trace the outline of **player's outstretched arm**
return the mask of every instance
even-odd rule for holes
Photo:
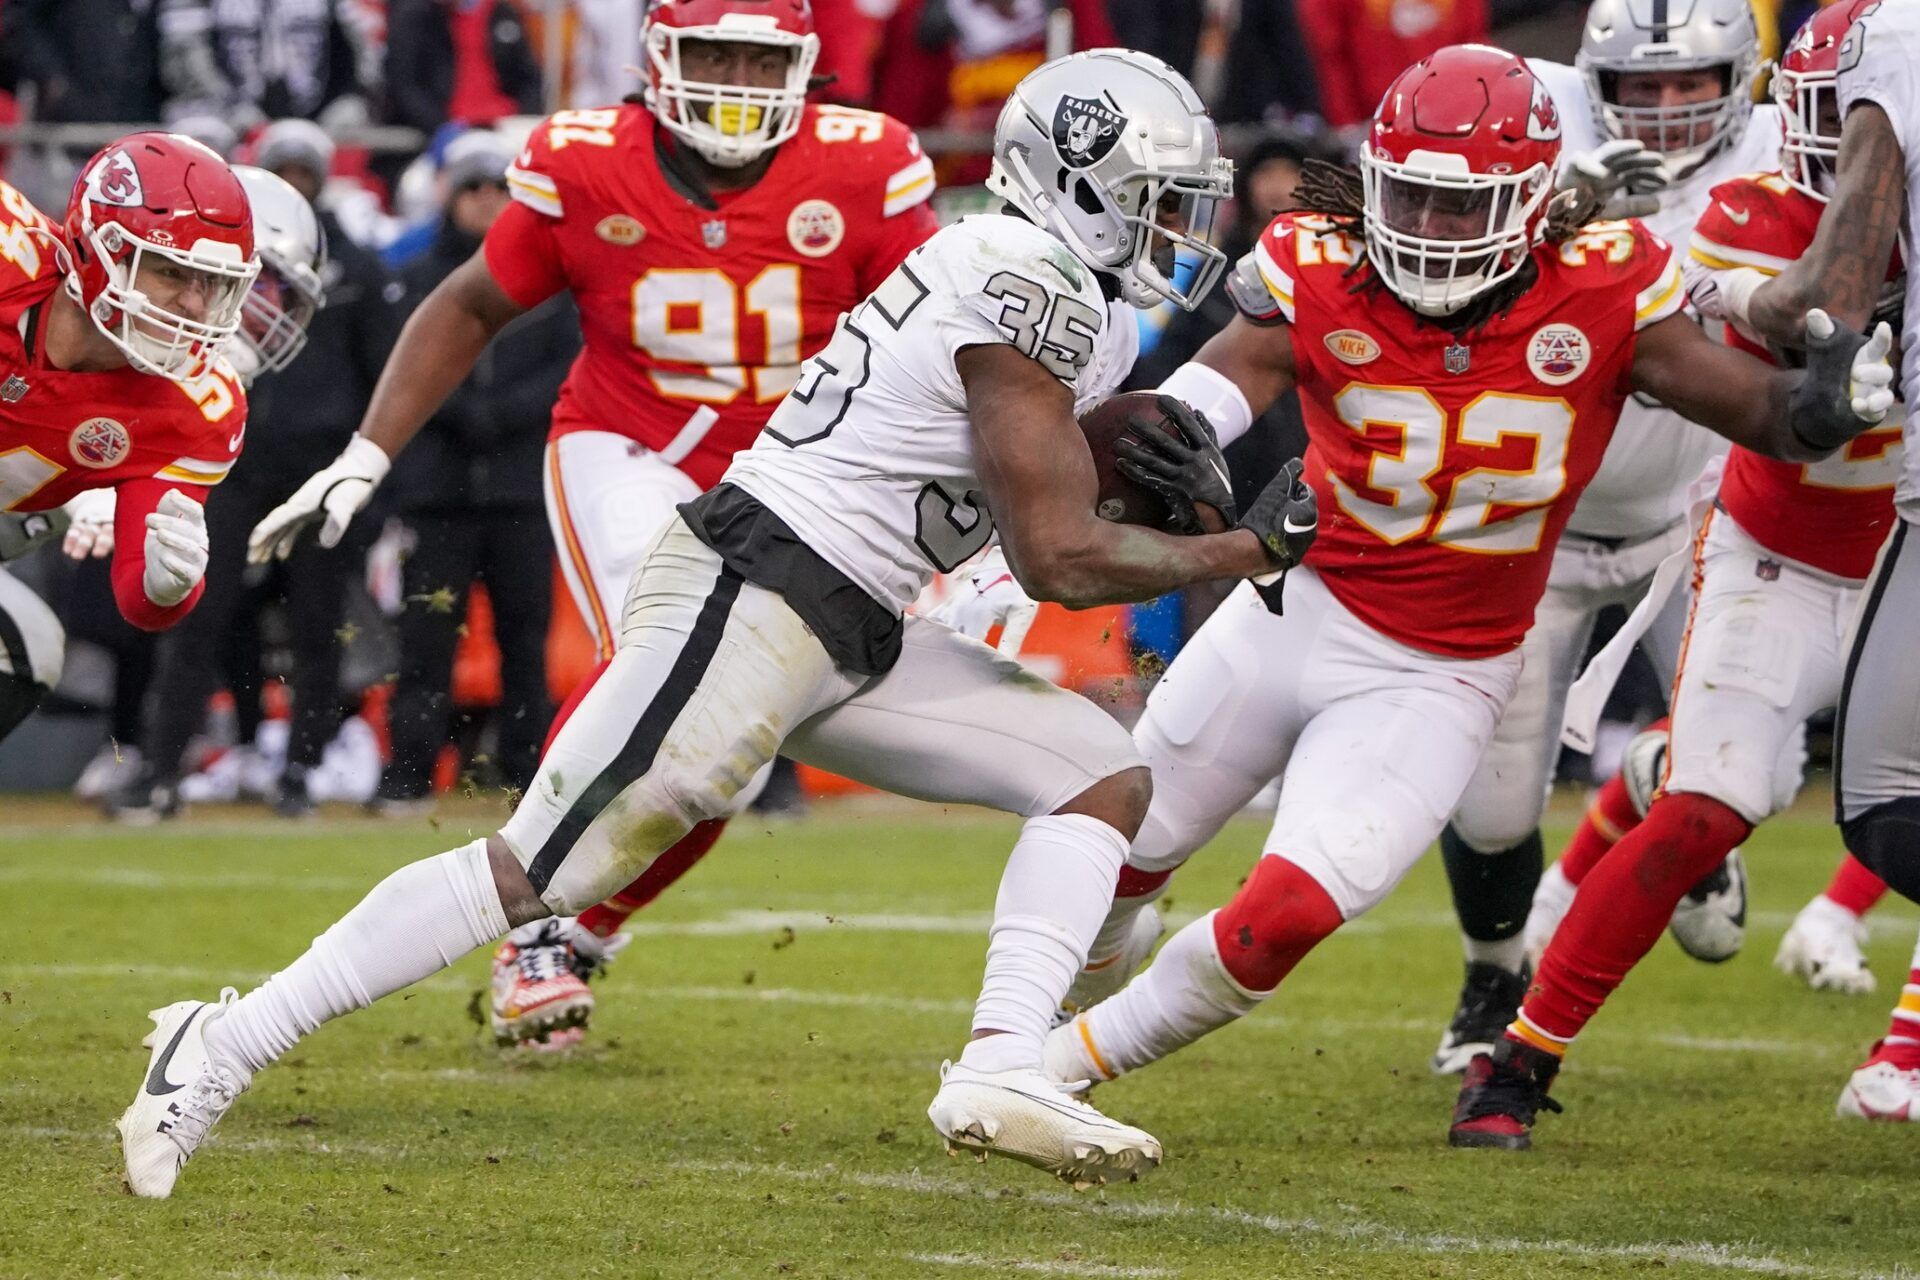
[[[1781,371],[1747,353],[1714,342],[1689,318],[1677,313],[1648,327],[1639,337],[1631,373],[1633,388],[1736,444],[1785,461],[1816,461],[1884,419],[1891,402],[1891,369],[1884,363],[1889,339],[1883,332],[1870,341],[1830,326],[1811,343],[1806,371]]]
[[[1864,331],[1879,299],[1905,210],[1906,172],[1901,146],[1888,115],[1874,103],[1859,102],[1847,113],[1836,168],[1836,187],[1809,250],[1778,276],[1753,288],[1743,316],[1748,328],[1779,347],[1805,347],[1805,315],[1810,309],[1821,308],[1844,326]]]
[[[1104,521],[1096,516],[1097,478],[1093,460],[1073,414],[1072,391],[1035,361],[1006,344],[985,344],[962,349],[955,362],[966,391],[979,472],[1013,573],[1029,595],[1077,608],[1150,599],[1197,581],[1260,575],[1281,567],[1269,558],[1258,536],[1244,529],[1184,538]]]
[[[1168,378],[1161,390],[1184,397],[1215,424],[1222,447],[1236,439],[1277,400],[1296,385],[1290,325],[1283,323],[1256,323],[1237,313],[1227,326],[1212,337],[1188,363]],[[1239,393],[1248,420],[1235,421],[1240,405],[1231,405],[1231,397],[1222,396],[1203,404],[1196,394],[1184,394],[1190,386],[1197,393],[1196,366],[1226,379]]]

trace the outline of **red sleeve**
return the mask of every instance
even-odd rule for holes
[[[205,591],[204,579],[179,603],[164,608],[153,603],[145,594],[143,583],[145,564],[146,517],[155,511],[162,497],[170,490],[178,490],[182,495],[204,504],[208,493],[207,487],[149,478],[127,481],[116,487],[115,542],[110,574],[117,607],[128,622],[145,631],[161,631],[172,627],[194,608]]]
[[[863,297],[874,290],[916,248],[932,236],[940,227],[930,203],[922,203],[879,223],[871,252],[859,271],[859,289]]]
[[[517,202],[509,204],[490,227],[483,244],[488,269],[503,291],[522,309],[531,309],[569,286],[557,241],[555,221]]]

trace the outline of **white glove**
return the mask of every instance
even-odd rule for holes
[[[1864,344],[1854,353],[1850,373],[1849,398],[1854,415],[1870,426],[1877,426],[1885,420],[1895,401],[1893,368],[1889,361],[1893,341],[1891,327],[1884,321],[1876,326]],[[1815,339],[1828,339],[1834,334],[1837,325],[1826,312],[1816,308],[1808,312],[1805,320],[1808,336]]]
[[[253,529],[248,540],[248,560],[259,565],[273,558],[285,559],[308,524],[324,520],[317,539],[323,549],[337,546],[355,515],[368,504],[373,491],[389,471],[392,463],[385,451],[368,438],[356,434],[336,460],[302,484],[289,499],[269,513]]]
[[[161,499],[155,511],[146,517],[144,593],[152,603],[163,608],[179,604],[204,577],[209,559],[209,542],[202,505],[176,490],[169,490]]]
[[[1556,185],[1561,192],[1574,191],[1578,199],[1591,200],[1598,209],[1597,218],[1604,221],[1649,216],[1660,210],[1659,194],[1671,184],[1671,175],[1660,155],[1634,140],[1614,139],[1589,150],[1566,156]]]
[[[115,542],[116,489],[100,488],[83,491],[67,502],[64,508],[71,521],[63,543],[63,552],[72,559],[103,558],[111,555]]]
[[[1003,628],[996,649],[1008,657],[1018,655],[1039,605],[1026,594],[1011,573],[1002,550],[996,545],[970,570],[958,574],[951,593],[926,616],[970,637],[982,640],[996,623]]]

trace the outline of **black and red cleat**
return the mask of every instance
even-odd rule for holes
[[[1546,1094],[1560,1066],[1559,1057],[1528,1045],[1503,1037],[1490,1054],[1476,1055],[1467,1067],[1449,1131],[1449,1144],[1455,1147],[1529,1150],[1530,1132],[1539,1111],[1560,1112],[1563,1108]]]

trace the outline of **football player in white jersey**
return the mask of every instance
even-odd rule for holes
[[[1726,452],[1727,442],[1641,395],[1625,406],[1599,472],[1581,497],[1554,555],[1551,579],[1525,644],[1521,684],[1440,842],[1467,953],[1460,1001],[1430,1065],[1437,1073],[1457,1073],[1498,1038],[1515,1013],[1529,978],[1528,954],[1541,948],[1568,907],[1577,881],[1557,865],[1543,876],[1540,821],[1552,780],[1568,693],[1600,612],[1609,605],[1633,606],[1646,594],[1657,565],[1688,544],[1687,489],[1711,459]],[[1762,58],[1749,0],[1706,0],[1670,6],[1655,0],[1594,0],[1574,66],[1530,61],[1560,110],[1570,173],[1578,175],[1583,156],[1629,164],[1635,142],[1663,162],[1668,183],[1653,211],[1632,207],[1653,231],[1671,243],[1685,244],[1714,187],[1737,175],[1777,168],[1782,128],[1776,106],[1752,104],[1753,86]],[[1731,858],[1676,913],[1673,931],[1684,947],[1702,959],[1725,960],[1739,945],[1745,885]],[[1676,591],[1641,641],[1664,686],[1671,684],[1685,621],[1685,594]]]
[[[1292,565],[1313,538],[1314,500],[1290,466],[1235,526],[1219,451],[1185,407],[1166,402],[1174,429],[1145,460],[1185,526],[1221,529],[1182,538],[1098,519],[1095,468],[1074,415],[1116,387],[1135,354],[1133,327],[1109,314],[1109,302],[1195,304],[1225,264],[1204,238],[1232,176],[1200,99],[1179,74],[1147,55],[1106,49],[1047,63],[1018,85],[999,121],[991,185],[1008,209],[940,230],[842,322],[750,449],[738,455],[718,487],[686,505],[652,543],[626,593],[620,650],[552,744],[527,795],[499,833],[400,869],[260,989],[157,1010],[149,1075],[120,1123],[130,1184],[139,1195],[167,1196],[184,1162],[256,1073],[321,1024],[419,980],[528,920],[575,911],[627,882],[697,822],[717,815],[776,750],[905,795],[996,807],[1028,818],[1001,882],[972,1042],[944,1074],[929,1117],[951,1144],[1018,1157],[1080,1185],[1136,1175],[1159,1161],[1159,1143],[1075,1100],[1040,1072],[1043,1037],[1110,904],[1115,880],[1150,800],[1149,776],[1127,732],[1102,710],[934,621],[901,615],[935,572],[956,566],[999,533],[1013,569],[1033,596],[1077,605],[1150,598],[1195,581],[1268,575]],[[1201,269],[1184,290],[1171,280],[1175,248],[1198,255]]]
[[[1853,26],[1840,50],[1837,85],[1843,124],[1833,193],[1812,245],[1800,259],[1771,280],[1760,272],[1726,273],[1721,300],[1729,318],[1780,347],[1804,345],[1807,327],[1788,313],[1801,302],[1830,309],[1835,320],[1858,327],[1879,309],[1890,258],[1898,236],[1903,262],[1914,263],[1913,211],[1920,201],[1920,2],[1901,0],[1872,7]],[[1920,471],[1917,415],[1909,414],[1895,499],[1897,522],[1865,593],[1842,689],[1835,767],[1838,817],[1847,847],[1859,860],[1907,898],[1920,901],[1920,669],[1913,660],[1913,636],[1920,619]],[[1888,1030],[1844,1086],[1837,1109],[1844,1116],[1903,1121],[1920,1120],[1920,952],[1917,948]],[[1908,406],[1920,403],[1920,284],[1909,267],[1904,292],[1905,345],[1899,383]]]

